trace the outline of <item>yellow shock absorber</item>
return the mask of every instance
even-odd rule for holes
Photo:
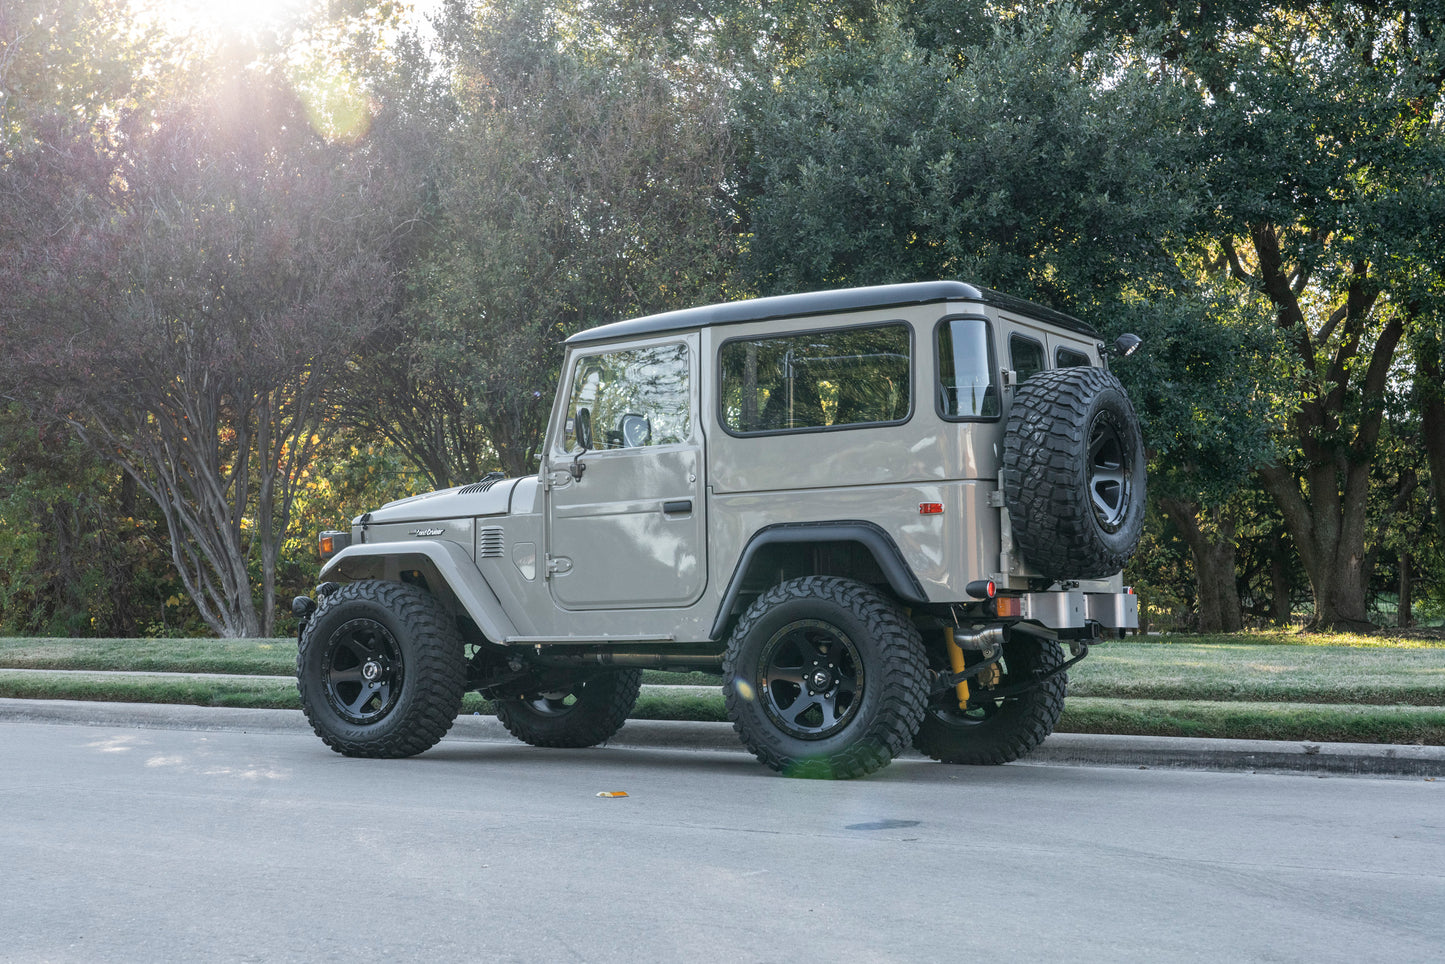
[[[945,626],[945,641],[950,665],[954,674],[964,671],[966,665],[963,650],[955,643],[954,628]],[[956,692],[960,710],[966,710],[970,694],[967,680],[956,683]]]

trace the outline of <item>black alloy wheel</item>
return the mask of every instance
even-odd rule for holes
[[[1123,523],[1131,505],[1133,468],[1132,462],[1133,448],[1125,443],[1118,421],[1113,412],[1105,412],[1092,424],[1088,450],[1089,477],[1088,486],[1095,515],[1101,528],[1110,533],[1117,532]]]
[[[356,618],[342,625],[327,640],[322,666],[323,686],[328,703],[340,718],[349,723],[360,725],[371,724],[383,718],[394,709],[402,690],[405,672],[404,658],[394,636],[380,623],[370,618]]]
[[[1002,688],[1039,679],[1039,685],[1007,698],[992,698],[989,688],[976,679],[970,683],[970,702],[966,709],[958,707],[953,689],[932,699],[913,739],[915,749],[938,761],[953,764],[998,765],[1022,758],[1050,736],[1062,713],[1067,687],[1067,674],[1059,671],[1066,658],[1057,642],[1020,635],[1005,642],[1000,675],[994,686]],[[941,638],[934,638],[930,647],[930,663],[940,673],[949,665]],[[969,665],[976,665],[980,655],[968,651]]]
[[[627,669],[595,672],[571,679],[552,681],[519,697],[496,700],[497,718],[511,734],[524,742],[539,747],[572,748],[590,747],[607,741],[622,727],[633,708],[640,692],[641,670]]]
[[[844,729],[857,713],[859,706],[858,696],[864,685],[862,659],[857,647],[849,637],[837,627],[817,619],[801,619],[779,629],[766,643],[760,657],[762,706],[766,714],[782,732],[801,740],[824,739]]]

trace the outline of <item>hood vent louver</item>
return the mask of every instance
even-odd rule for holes
[[[498,482],[505,480],[506,476],[501,472],[491,472],[477,482],[463,486],[457,494],[466,495],[486,492]]]

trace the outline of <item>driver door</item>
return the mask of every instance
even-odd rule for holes
[[[555,428],[548,453],[547,510],[550,587],[555,601],[565,609],[674,608],[700,599],[706,581],[706,541],[702,441],[698,415],[698,337],[692,334],[573,355],[567,378],[569,395],[563,424]]]

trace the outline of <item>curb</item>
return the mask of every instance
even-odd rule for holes
[[[1445,747],[1435,746],[1204,739],[1200,738],[1054,733],[1020,764],[1052,766],[1097,766],[1251,772],[1280,772],[1433,778],[1445,776]],[[0,721],[127,728],[310,734],[312,730],[301,711],[203,707],[163,704],[12,699],[0,699]],[[649,748],[745,752],[729,723],[632,720],[606,745],[621,748]],[[493,716],[465,715],[458,718],[446,739],[476,742],[516,742]],[[923,759],[910,750],[903,758]]]

